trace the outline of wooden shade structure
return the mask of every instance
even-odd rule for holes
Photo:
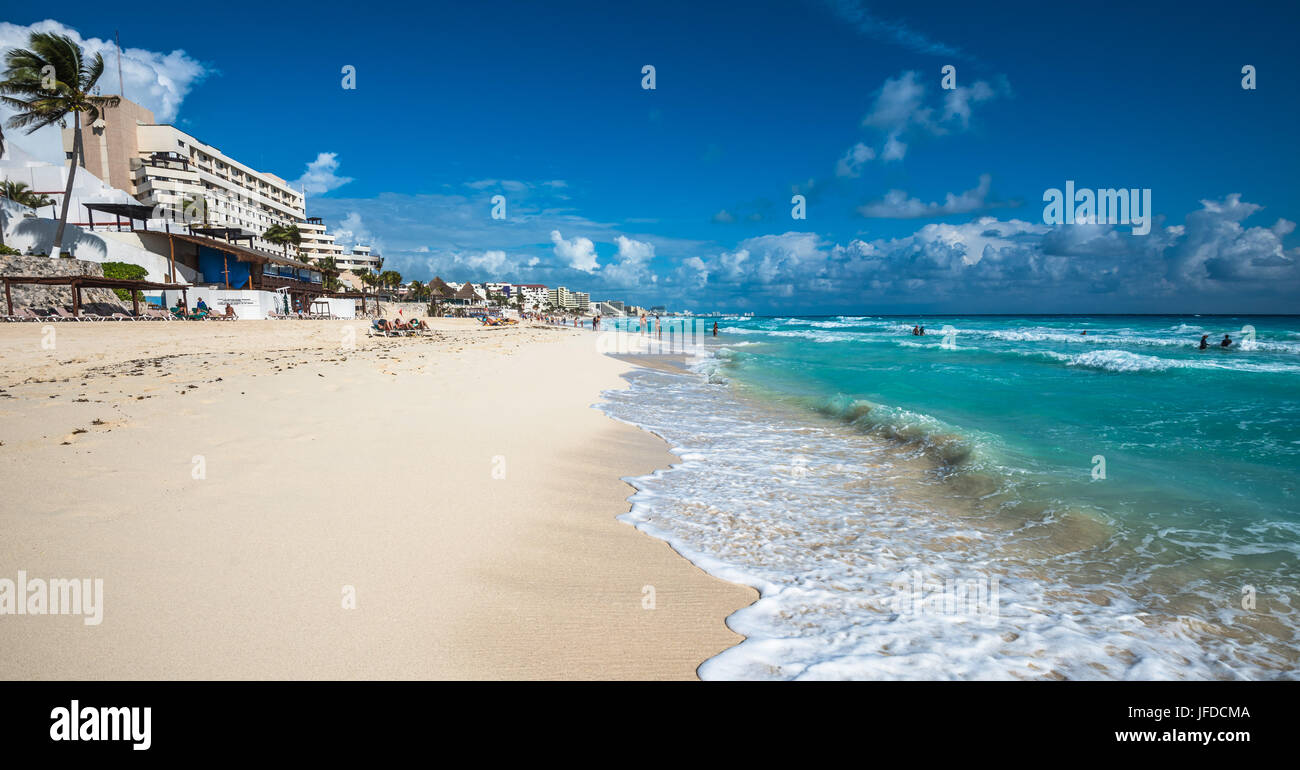
[[[188,285],[161,283],[139,280],[109,278],[94,276],[0,276],[3,283],[8,315],[13,315],[11,284],[54,286],[68,286],[72,292],[73,316],[79,316],[81,307],[81,290],[88,288],[122,289],[132,291],[133,315],[139,315],[139,299],[136,292],[146,290],[180,290],[185,297]]]

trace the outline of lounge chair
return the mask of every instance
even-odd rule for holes
[[[90,317],[79,317],[67,311],[61,307],[54,307],[54,316],[50,317],[52,320],[76,322],[92,320],[99,320],[101,319]]]
[[[40,320],[38,315],[28,307],[20,306],[14,310],[13,314],[0,317],[6,322],[27,322]]]

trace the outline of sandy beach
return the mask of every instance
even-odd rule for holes
[[[666,545],[617,520],[634,489],[622,480],[674,462],[663,441],[590,408],[602,390],[621,387],[629,363],[598,354],[592,332],[539,326],[481,330],[476,322],[447,319],[425,338],[371,338],[360,321],[0,324],[0,577],[103,579],[103,622],[90,627],[79,616],[11,615],[0,616],[0,677],[7,679],[198,679],[695,678],[699,663],[741,640],[723,623],[729,614],[755,600],[755,591],[709,577]]]

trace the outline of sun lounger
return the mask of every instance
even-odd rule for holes
[[[78,322],[89,320],[101,320],[97,318],[85,317],[79,317],[67,311],[61,307],[54,307],[54,315],[51,320]]]

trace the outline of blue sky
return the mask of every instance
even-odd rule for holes
[[[1038,3],[926,3],[795,0],[781,3],[440,3],[397,11],[351,3],[224,5],[197,27],[172,14],[121,14],[101,3],[61,3],[53,22],[104,42],[120,29],[130,72],[126,93],[232,157],[310,186],[308,209],[344,236],[371,241],[406,278],[540,282],[636,303],[767,312],[1292,312],[1300,279],[1298,155],[1292,147],[1300,96],[1295,4],[1171,5],[1151,9],[1118,2],[1055,9]],[[1043,193],[1070,180],[1085,188],[1151,188],[1155,219],[1150,235],[1134,235],[1124,224],[1045,225]],[[4,44],[52,9],[7,8]],[[794,193],[807,196],[807,219],[790,218]],[[507,220],[491,219],[491,197],[506,196]],[[343,65],[357,67],[357,89],[341,88]],[[940,88],[943,66],[956,67],[956,91]],[[656,67],[656,90],[642,89],[642,66]],[[1241,68],[1256,67],[1257,89],[1243,90]]]

